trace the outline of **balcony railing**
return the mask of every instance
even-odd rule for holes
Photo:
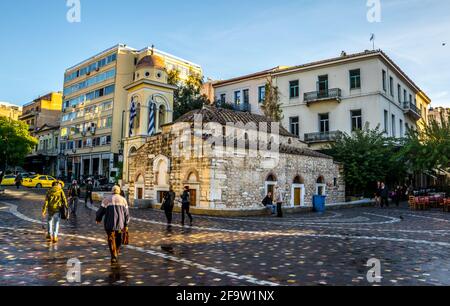
[[[333,132],[328,132],[320,133],[322,132],[317,133],[313,133],[305,134],[305,139],[303,140],[307,143],[311,143],[328,142],[335,141],[339,133],[338,131],[331,131]]]
[[[221,108],[228,109],[232,109],[236,111],[245,112],[251,112],[251,104],[249,103],[233,104],[220,101],[216,101],[216,107]]]
[[[404,110],[406,114],[409,114],[417,120],[418,120],[422,117],[422,113],[421,111],[416,105],[409,101],[405,101],[407,102],[404,102]]]
[[[304,102],[308,104],[311,103],[326,100],[335,100],[339,102],[341,101],[342,94],[342,90],[338,88],[334,88],[334,89],[323,90],[319,91],[309,92],[304,94]]]

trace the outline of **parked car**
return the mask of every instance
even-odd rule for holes
[[[2,180],[0,185],[5,186],[14,186],[15,184],[15,180],[16,176],[14,175],[5,175]]]
[[[64,189],[64,182],[59,180],[56,180],[54,177],[45,175],[36,175],[29,178],[25,178],[23,181],[22,185],[25,187],[34,188],[51,188],[53,183],[53,182],[58,181]]]

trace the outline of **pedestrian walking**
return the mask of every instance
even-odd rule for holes
[[[74,180],[71,185],[68,192],[69,200],[69,206],[73,215],[76,216],[77,210],[78,205],[80,196],[81,195],[81,191],[77,181],[75,180]]]
[[[381,207],[382,209],[385,205],[388,209],[389,205],[389,191],[387,187],[383,181],[381,184],[380,194],[381,200]]]
[[[273,197],[271,192],[268,192],[265,198],[263,199],[262,204],[269,210],[272,215],[275,215],[275,206],[273,204]]]
[[[377,185],[375,191],[375,203],[376,207],[381,207],[381,182],[379,181],[378,180]]]
[[[20,189],[20,187],[22,184],[23,179],[21,175],[22,174],[18,174],[15,179],[15,184],[17,189]]]
[[[282,206],[284,201],[282,192],[281,188],[278,187],[280,186],[276,186],[275,189],[275,200],[277,207],[277,217],[281,218],[283,217]]]
[[[172,223],[173,213],[174,204],[176,195],[175,194],[172,187],[171,186],[169,191],[165,193],[162,206],[161,205],[161,210],[164,210],[167,219],[167,223],[168,227],[170,227]]]
[[[111,264],[117,264],[119,259],[120,250],[123,243],[127,244],[126,240],[128,240],[128,228],[130,220],[128,205],[127,200],[120,195],[120,187],[114,186],[112,190],[112,195],[104,199],[101,206],[96,213],[96,221],[99,225],[104,218],[104,228],[106,232],[111,256]]]
[[[190,226],[192,226],[193,222],[193,218],[191,214],[190,213],[190,198],[189,187],[186,186],[181,196],[182,204],[182,226],[186,225],[185,224],[185,215],[186,213],[190,220]]]
[[[43,220],[47,216],[47,235],[46,239],[50,242],[57,243],[61,218],[61,209],[64,205],[68,210],[68,203],[65,195],[63,190],[58,182],[54,182],[51,189],[47,192],[46,196],[45,203],[42,210],[42,214]]]
[[[85,206],[87,209],[88,199],[89,199],[91,205],[93,205],[92,195],[93,191],[93,184],[91,179],[88,179],[86,187],[85,200]]]
[[[400,203],[402,196],[402,187],[399,185],[398,184],[394,192],[394,202],[395,202],[397,209],[400,205]]]

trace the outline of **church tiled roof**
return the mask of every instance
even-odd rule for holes
[[[188,122],[194,122],[194,117],[198,115],[202,115],[203,124],[207,123],[212,122],[218,123],[225,126],[229,123],[242,123],[245,125],[249,123],[254,123],[257,125],[260,123],[267,123],[268,131],[269,133],[271,130],[271,124],[275,123],[268,118],[264,116],[248,113],[250,112],[241,112],[227,109],[217,108],[213,106],[205,106],[201,109],[195,110],[188,113],[180,117],[175,123]],[[281,136],[297,138],[298,137],[290,133],[284,128],[280,124],[279,129],[279,133]]]

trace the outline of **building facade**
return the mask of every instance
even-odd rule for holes
[[[98,54],[66,70],[65,74],[63,112],[61,127],[59,161],[58,172],[67,179],[91,176],[105,176],[112,182],[120,171],[120,166],[123,159],[123,140],[125,136],[125,122],[129,112],[128,91],[125,87],[136,80],[146,76],[139,69],[140,61],[151,53],[157,54],[164,60],[167,70],[176,69],[180,71],[180,77],[183,81],[192,73],[203,74],[200,66],[185,60],[155,49],[147,48],[139,50],[123,45],[117,45]]]
[[[22,107],[10,104],[11,103],[1,102],[0,103],[0,117],[4,117],[9,118],[12,120],[18,120],[22,113]]]
[[[215,99],[215,104],[227,104],[232,106],[235,110],[248,111],[252,113],[262,115],[262,111],[260,107],[261,103],[263,103],[265,96],[266,85],[272,78],[272,74],[278,71],[288,68],[287,66],[274,67],[274,68],[243,76],[222,81],[217,81],[213,83]]]
[[[347,55],[343,52],[340,57],[315,62],[276,71],[270,73],[274,85],[278,87],[284,118],[282,123],[290,132],[306,143],[313,149],[320,150],[335,139],[338,132],[344,132],[350,135],[353,130],[362,128],[365,124],[369,124],[370,128],[380,127],[386,135],[398,138],[403,137],[409,128],[420,128],[428,119],[428,108],[431,101],[425,93],[382,51],[366,51],[361,53]],[[248,77],[233,83],[232,88],[216,85],[215,90],[216,99],[220,99],[220,93],[224,90],[232,92],[248,86]],[[248,98],[255,100],[258,95],[254,89],[249,92],[253,97]],[[261,112],[252,108],[252,112]],[[262,89],[262,78],[259,82]],[[225,80],[223,84],[230,84]]]
[[[450,119],[450,108],[438,107],[432,107],[434,108],[430,108],[428,117],[429,121],[435,121],[441,124],[443,120],[447,122],[448,123]]]
[[[22,110],[22,114],[18,119],[28,124],[31,135],[34,136],[39,129],[45,125],[55,126],[59,125],[61,119],[62,101],[62,92],[52,92],[40,97],[29,103],[23,106]]]
[[[28,171],[37,173],[41,174],[45,174],[53,176],[57,176],[57,159],[59,147],[59,137],[60,129],[59,125],[55,126],[44,124],[45,125],[35,131],[35,136],[38,141],[38,143],[36,147],[30,155],[26,157],[27,167]]]

